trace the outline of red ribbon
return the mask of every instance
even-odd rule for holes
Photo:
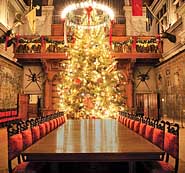
[[[88,19],[88,26],[90,26],[90,16],[91,12],[93,9],[90,5],[89,7],[84,9],[87,11]]]
[[[159,51],[161,47],[160,45],[161,41],[161,36],[159,35],[158,34],[156,38],[157,40],[156,39],[158,46]]]
[[[44,36],[41,36],[41,46],[43,49],[45,45],[45,41]]]

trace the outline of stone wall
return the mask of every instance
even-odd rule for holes
[[[182,120],[185,110],[185,68],[184,70],[185,65],[185,61],[184,56],[185,58],[185,52],[180,53],[174,57],[165,61],[159,65],[156,69],[157,83],[158,91],[160,95],[160,112],[162,116],[166,116],[175,120]]]

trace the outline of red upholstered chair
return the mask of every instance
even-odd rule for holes
[[[134,129],[134,125],[135,121],[131,119],[130,122],[129,128],[132,130]]]
[[[33,143],[34,143],[40,139],[40,130],[39,126],[35,126],[31,128],[32,134]]]
[[[9,135],[8,142],[8,161],[9,173],[40,173],[44,165],[44,163],[40,163],[22,162],[26,160],[24,158],[23,156],[21,160],[21,152],[27,148],[31,145],[32,145],[33,141],[32,135],[32,131],[29,125],[30,125],[28,121],[24,122],[25,121],[19,121],[16,125],[12,125],[8,127],[8,137]],[[12,160],[15,160],[17,158],[17,164],[13,169],[12,164]],[[15,166],[15,161],[14,164]]]
[[[163,149],[164,145],[164,130],[158,129],[159,128],[154,128],[153,132],[152,143],[153,143],[159,147],[159,148]]]
[[[62,122],[65,123],[66,121],[66,116],[62,116]]]
[[[57,118],[53,119],[54,123],[54,129],[58,127],[57,119],[55,119]]]
[[[147,163],[147,170],[152,173],[178,173],[179,161],[179,125],[177,124],[171,124],[168,122],[166,122],[166,123],[168,127],[168,131],[166,133],[165,131],[164,139],[164,143],[165,159],[161,161],[159,161],[151,162]],[[172,160],[171,162],[169,161]]]
[[[61,124],[62,126],[63,122],[62,117],[59,117],[60,126]]]
[[[16,134],[10,137],[9,136],[8,143],[8,165],[9,173],[21,173],[25,172],[26,169],[29,163],[30,162],[21,162],[21,159],[20,155],[23,150],[23,138],[21,133],[17,134]],[[13,159],[16,159],[17,158],[18,163],[13,169],[12,164]]]
[[[50,129],[51,131],[55,129],[55,127],[54,120],[50,120],[49,122],[50,124]]]
[[[134,123],[134,127],[133,129],[137,134],[139,132],[140,122],[139,121],[135,121]]]
[[[120,121],[123,125],[124,119],[124,117],[120,115]]]
[[[125,116],[123,123],[126,127],[128,119],[127,116],[126,118]]]
[[[11,173],[12,171],[12,160],[16,158],[17,158],[18,164],[22,163],[21,162],[20,154],[23,150],[23,145],[22,134],[16,134],[14,135],[10,137],[9,136],[8,143],[8,162],[9,172]]]
[[[130,127],[130,120],[132,120],[128,118],[127,123],[126,121],[126,125],[129,129]]]
[[[63,117],[62,115],[60,118],[59,116],[59,118],[61,122],[61,124],[63,124],[63,120],[64,122]]]
[[[57,123],[57,127],[60,126],[60,122],[59,118],[56,118]]]
[[[152,142],[153,136],[154,127],[150,126],[151,125],[146,125],[146,127],[144,137],[148,140]]]
[[[33,144],[32,133],[31,129],[30,128],[23,131],[21,131],[21,132],[23,139],[23,149],[25,149],[32,145]]]
[[[46,127],[44,123],[40,123],[42,124],[39,124],[40,132],[40,136],[41,138],[45,136],[47,134],[46,131]]]
[[[140,123],[139,130],[138,134],[139,133],[142,137],[143,136],[145,135],[146,125],[145,123]]]
[[[47,134],[51,131],[50,127],[50,123],[48,122],[44,122],[44,124],[46,128],[46,134]]]
[[[173,172],[177,173],[178,172],[179,160],[179,126],[178,124],[174,124],[174,127],[177,129],[174,131],[171,124],[170,127],[170,129],[165,134],[164,146],[164,150],[166,153],[166,157],[165,161],[161,161],[159,162],[160,166],[161,172],[165,172],[162,170],[166,170],[168,167],[168,172]],[[169,160],[170,158],[174,160],[175,165],[174,166],[169,163]]]
[[[151,140],[151,142],[163,150],[164,146],[164,138],[165,126],[165,122],[163,121],[159,123],[158,121],[152,121],[152,126],[148,125],[147,126],[145,132],[144,137],[146,137],[146,138]],[[139,171],[141,172],[146,173],[151,173],[150,167],[151,167],[153,163],[156,163],[154,162],[149,162],[145,161],[147,162],[138,162],[137,165],[138,163],[137,167],[140,168],[142,167],[144,169]],[[162,159],[164,159],[163,155],[161,158]],[[153,134],[152,135],[152,136],[149,135]]]
[[[16,134],[10,137],[9,136],[8,143],[8,163],[9,173],[39,173],[42,168],[43,168],[43,164],[38,164],[27,162],[21,162],[21,160],[20,155],[24,148],[23,139],[22,133],[18,133],[20,134]],[[12,161],[17,158],[18,163],[13,169],[12,165]]]

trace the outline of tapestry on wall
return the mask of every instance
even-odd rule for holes
[[[17,106],[17,101],[18,93],[20,93],[21,87],[21,72],[18,70],[17,70],[12,66],[8,64],[6,64],[0,63],[0,110],[16,108]]]

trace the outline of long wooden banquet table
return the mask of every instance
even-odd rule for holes
[[[114,119],[83,119],[81,120],[69,120],[63,125],[54,130],[24,151],[22,154],[25,156],[27,161],[38,162],[90,162],[122,162],[128,161],[129,165],[129,173],[135,173],[135,161],[156,160],[160,160],[160,156],[164,154],[162,150],[133,131],[123,125]]]

